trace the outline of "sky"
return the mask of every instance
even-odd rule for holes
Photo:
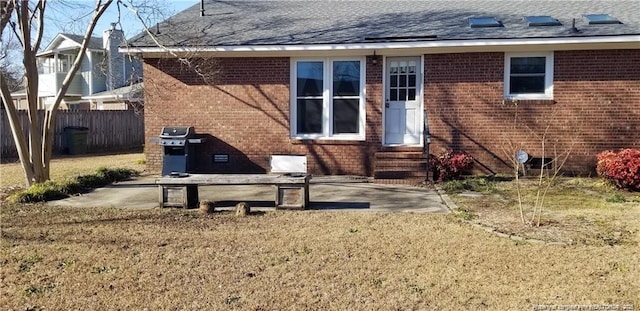
[[[84,34],[92,9],[95,4],[95,0],[49,0],[47,10],[42,48],[46,47],[47,45],[58,33],[63,32],[77,34]],[[142,24],[130,10],[131,8],[135,7],[140,10],[140,14],[145,20],[149,27],[193,5],[200,3],[200,0],[121,0],[130,7],[120,6],[120,22],[126,38],[130,38],[143,30]],[[103,31],[110,28],[110,23],[118,21],[118,7],[115,2],[108,9],[100,19],[94,30],[94,36],[101,37]],[[143,4],[150,8],[146,9]],[[129,5],[133,2],[133,6]]]
[[[144,19],[148,27],[152,27],[158,22],[162,21],[191,6],[199,4],[201,0],[121,0],[121,2],[127,4],[129,8],[120,5],[120,13],[119,15],[117,1],[113,3],[101,17],[92,34],[97,37],[102,37],[103,31],[109,29],[111,23],[118,21],[118,16],[120,16],[120,23],[117,27],[123,30],[127,39],[143,31],[142,23],[130,9],[138,8],[140,17]],[[45,24],[40,51],[46,48],[59,32],[84,35],[91,17],[96,0],[47,0],[47,6],[45,10]],[[2,52],[8,56],[4,59],[18,71],[22,71],[22,54],[19,48],[12,48]],[[10,31],[5,31],[0,42],[5,40],[17,44]]]

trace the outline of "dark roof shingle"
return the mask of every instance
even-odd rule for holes
[[[90,49],[102,49],[103,45],[102,38],[98,37],[91,37],[90,40],[88,47]],[[83,35],[79,35],[64,33],[60,34],[75,42],[82,45],[82,41],[84,37]]]
[[[640,34],[640,1],[632,0],[577,0],[569,1],[547,0],[523,0],[501,1],[496,0],[466,1],[427,0],[417,1],[313,1],[309,0],[287,1],[250,1],[240,0],[226,1],[210,0],[205,2],[205,16],[200,17],[200,4],[195,5],[160,23],[157,38],[161,44],[168,47],[191,46],[287,45],[359,43],[384,40],[391,41],[395,38],[433,38],[445,40],[574,37],[579,36],[632,35]],[[607,13],[619,19],[624,24],[612,25],[590,25],[584,20],[583,14]],[[559,20],[563,26],[529,27],[523,17],[533,15],[549,15]],[[504,27],[480,28],[469,28],[468,18],[491,15],[501,21]],[[134,47],[157,46],[145,32],[130,38],[129,44]],[[579,32],[571,31],[574,18]]]

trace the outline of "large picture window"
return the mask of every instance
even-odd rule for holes
[[[365,111],[364,106],[364,61],[360,59],[331,58],[327,59],[292,60],[292,80],[291,127],[292,137],[306,139],[330,139],[363,140],[364,136]]]
[[[509,53],[505,54],[505,59],[504,94],[507,99],[553,99],[553,52],[549,53]]]

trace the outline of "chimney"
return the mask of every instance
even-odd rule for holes
[[[124,32],[120,29],[116,29],[116,23],[111,23],[111,28],[103,32],[103,47],[105,50],[106,78],[106,86],[108,91],[123,86],[125,81],[124,64],[125,59],[123,54],[118,51],[119,46],[125,42]]]
[[[115,32],[119,32],[118,31],[122,32],[122,30],[115,29],[117,28],[116,27],[117,23],[110,23],[110,28],[104,31],[103,32],[103,47],[104,49],[108,49],[109,47],[111,35]]]

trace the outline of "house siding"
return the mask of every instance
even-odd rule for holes
[[[91,66],[86,73],[88,75],[92,75],[91,79],[92,85],[92,92],[93,93],[89,92],[84,95],[88,95],[104,91],[106,90],[106,76],[104,68],[103,70],[104,58],[104,53],[100,52],[91,52],[91,59],[92,63]]]
[[[504,53],[425,54],[424,104],[432,136],[431,153],[438,154],[447,150],[466,151],[477,159],[475,170],[484,173],[509,172],[509,156],[515,149],[523,149],[537,158],[543,155],[539,138],[547,128],[545,156],[572,148],[565,170],[578,173],[590,173],[595,165],[595,154],[606,149],[627,147],[640,148],[640,53],[636,50],[605,50],[601,51],[558,51],[554,53],[554,100],[509,102],[504,100]],[[162,126],[194,126],[206,141],[197,147],[198,172],[263,172],[267,170],[270,154],[307,154],[309,172],[316,174],[338,174],[373,175],[374,154],[380,148],[382,139],[382,60],[375,63],[368,56],[366,70],[366,137],[365,141],[301,140],[291,139],[289,125],[289,95],[290,59],[285,57],[268,58],[224,58],[193,61],[202,63],[200,68],[213,68],[203,78],[174,59],[145,59],[145,128],[146,142],[158,136]],[[162,149],[158,144],[148,143],[145,148],[149,170],[158,172],[162,164]],[[229,154],[229,164],[213,164],[213,154]]]
[[[79,69],[76,74],[76,78],[74,79],[79,79],[79,83],[81,90],[78,94],[84,95],[91,95],[92,71],[92,62],[94,61],[90,56],[91,52],[87,51],[82,56],[82,60],[81,65]]]
[[[184,65],[170,59],[145,59],[144,67],[145,81],[145,133],[147,141],[158,136],[163,126],[194,126],[196,133],[200,133],[205,142],[197,147],[197,170],[204,172],[264,172],[268,170],[269,156],[273,154],[308,154],[308,170],[315,174],[343,174],[370,175],[372,171],[372,157],[375,146],[379,146],[380,130],[369,127],[375,122],[380,122],[380,111],[381,73],[374,73],[381,70],[368,65],[367,98],[373,102],[366,104],[367,122],[367,139],[362,142],[325,140],[319,141],[290,139],[289,116],[290,95],[289,90],[290,58],[221,58],[192,61],[210,69],[206,75],[198,75]],[[145,149],[149,170],[159,171],[162,164],[162,148],[158,145],[150,142]],[[214,154],[229,154],[230,161],[226,164],[215,164],[212,160]],[[377,94],[377,100],[369,96]]]
[[[596,51],[555,51],[554,56],[554,100],[512,102],[503,100],[503,87],[504,53],[470,53],[425,55],[425,107],[429,120],[432,136],[431,153],[437,154],[446,150],[466,151],[473,155],[477,161],[475,167],[479,172],[490,173],[508,172],[510,151],[521,149],[536,157],[543,156],[541,138],[548,126],[544,156],[552,158],[554,153],[571,152],[563,170],[587,175],[595,170],[595,154],[607,149],[640,148],[640,74],[640,53],[636,50],[600,50]]]

